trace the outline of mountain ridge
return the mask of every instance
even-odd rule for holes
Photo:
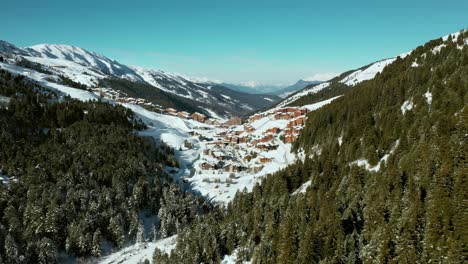
[[[76,46],[61,44],[40,44],[24,48],[20,48],[3,40],[0,44],[0,51],[7,57],[6,61],[18,65],[18,60],[27,60],[19,66],[31,66],[31,63],[40,65],[34,69],[43,68],[42,72],[68,79],[77,84],[82,84],[88,87],[98,87],[102,80],[109,79],[118,79],[125,80],[139,84],[148,84],[156,90],[147,89],[143,95],[153,98],[157,97],[160,91],[171,94],[168,98],[185,98],[184,100],[189,107],[177,110],[195,109],[210,116],[213,112],[222,117],[227,118],[231,116],[241,116],[279,101],[280,98],[274,95],[262,94],[252,95],[254,100],[240,92],[233,93],[230,89],[221,85],[208,82],[199,82],[193,81],[181,75],[163,71],[133,66],[127,66],[105,56]],[[211,87],[216,87],[217,93],[212,91]],[[200,102],[204,108],[199,107]],[[220,98],[220,94],[225,96]]]

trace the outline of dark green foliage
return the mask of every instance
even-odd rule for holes
[[[288,106],[301,106],[309,104],[313,104],[322,101],[338,96],[345,94],[347,91],[351,89],[351,87],[347,85],[337,81],[331,81],[330,85],[326,88],[316,93],[312,93],[308,95],[302,97],[297,100],[292,102],[293,103],[288,104]]]
[[[17,178],[18,182],[11,182],[9,186],[0,183],[0,257],[8,263],[51,263],[64,261],[59,257],[72,256],[77,258],[101,255],[101,245],[104,240],[119,248],[129,241],[145,239],[141,218],[153,217],[155,225],[159,222],[155,216],[162,210],[169,212],[160,219],[167,222],[168,215],[176,225],[166,232],[169,237],[194,220],[195,215],[202,211],[199,206],[203,202],[180,190],[162,170],[164,164],[174,165],[174,150],[151,139],[137,136],[134,130],[144,128],[142,123],[134,120],[133,112],[121,106],[95,101],[81,102],[67,98],[58,103],[56,96],[19,77],[13,78],[7,73],[1,71],[0,94],[12,97],[7,108],[0,108],[0,169],[3,174]],[[168,228],[163,224],[161,228]]]
[[[76,82],[65,76],[61,75],[60,78],[62,79],[62,83],[63,85],[79,89],[86,90],[88,89],[87,85],[77,82]]]
[[[46,69],[42,66],[42,65],[28,60],[23,58],[20,59],[20,60],[16,62],[16,66],[17,65],[21,67],[31,69],[38,72],[50,75],[53,73]]]
[[[238,193],[226,210],[219,209],[200,219],[178,236],[178,244],[171,257],[156,251],[154,258],[164,263],[215,263],[237,248],[238,261],[253,259],[253,263],[466,263],[468,259],[467,207],[468,173],[466,158],[468,151],[468,59],[468,46],[456,47],[461,40],[445,42],[439,53],[431,51],[443,42],[439,39],[420,47],[403,59],[398,59],[372,80],[361,83],[331,104],[309,114],[307,124],[294,148],[306,150],[306,159],[266,178],[250,192]],[[380,162],[380,170],[372,172],[351,163],[365,157],[373,166]],[[298,187],[310,179],[311,185],[304,194],[292,194]],[[413,101],[414,108],[403,114],[400,108],[405,101]],[[428,91],[433,95],[430,105],[425,95]],[[410,67],[416,59],[420,67]],[[386,154],[390,154],[385,162],[381,160]],[[459,39],[468,37],[466,31]],[[342,136],[342,145],[337,143]]]
[[[22,58],[20,60],[16,62],[16,66],[17,65],[21,67],[31,69],[38,72],[49,75],[53,75],[54,74],[42,65],[38,63],[32,62],[26,59]],[[83,84],[76,82],[65,76],[61,75],[60,74],[61,81],[62,79],[61,84],[71,87],[84,90],[87,90],[87,86]],[[52,82],[58,82],[54,79],[51,79]]]
[[[139,98],[143,98],[151,102],[164,108],[170,107],[182,111],[186,111],[190,113],[198,112],[210,115],[205,109],[212,109],[220,115],[226,114],[242,116],[247,114],[253,110],[245,105],[248,104],[258,109],[271,105],[271,101],[264,99],[266,97],[272,100],[276,101],[280,98],[273,95],[249,94],[231,90],[222,86],[214,85],[209,88],[209,94],[215,98],[216,102],[207,103],[197,98],[190,99],[179,95],[188,95],[187,91],[182,89],[176,90],[177,95],[163,91],[149,84],[140,82],[134,82],[118,79],[107,79],[101,81],[99,85],[105,87],[109,87],[115,90],[121,91],[131,97]],[[234,104],[228,103],[223,95],[227,96],[242,103]],[[170,83],[165,83],[163,79],[158,80],[161,85],[174,86]],[[189,87],[195,84],[188,83]],[[197,89],[203,89],[199,87],[194,87]]]
[[[138,98],[144,98],[151,102],[161,106],[165,108],[171,107],[179,110],[183,110],[189,112],[197,112],[195,111],[203,112],[204,110],[188,99],[181,97],[175,96],[172,94],[165,92],[150,85],[145,83],[138,83],[125,80],[115,79],[108,79],[101,81],[100,86],[111,87],[113,89],[121,91],[127,94],[128,96]]]

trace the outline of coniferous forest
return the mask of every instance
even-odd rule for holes
[[[182,191],[163,170],[163,165],[176,166],[173,150],[163,144],[152,139],[137,136],[135,132],[146,126],[135,118],[132,112],[124,107],[98,101],[82,102],[68,98],[61,98],[19,75],[13,76],[5,71],[1,71],[0,95],[12,97],[6,108],[0,107],[0,173],[16,183],[10,185],[0,184],[0,263],[53,263],[101,256],[106,247],[118,248],[135,241],[152,240],[172,235],[194,219],[197,214],[210,208],[204,201]]]
[[[323,80],[301,79],[298,83],[315,83],[280,96],[258,93],[268,85],[253,81],[242,82],[252,93],[231,90],[222,85],[237,86],[205,77],[195,77],[121,64],[100,54],[64,44],[42,44],[21,48],[0,39],[0,264],[47,263],[291,263],[347,264],[394,263],[468,263],[468,34],[466,30],[431,41],[397,57],[382,60],[351,71],[314,73]],[[282,20],[277,30],[287,28],[289,50],[273,59],[266,57],[277,49],[273,46],[265,48],[267,34],[256,44],[262,47],[263,55],[240,45],[235,47],[249,56],[223,55],[229,70],[239,74],[275,79],[273,65],[280,61],[285,75],[308,63],[301,60],[306,34],[301,34],[301,41],[291,43],[291,25]],[[147,61],[156,58],[173,66],[192,66],[197,72],[210,68],[197,56],[168,54],[141,50]],[[177,42],[195,50],[196,45],[215,52],[223,41],[192,34],[205,43]],[[172,40],[166,51],[183,47]],[[190,11],[190,16],[170,15],[181,20],[199,13]],[[236,17],[231,26],[244,21]],[[120,48],[106,47],[118,54]],[[206,52],[207,59],[219,58]],[[352,41],[343,49],[354,48]],[[238,37],[232,33],[229,44]],[[193,23],[179,23],[188,28]],[[354,31],[351,37],[363,36]]]
[[[296,151],[305,150],[305,159],[279,172],[265,178],[250,191],[239,192],[226,209],[219,208],[195,221],[179,234],[176,249],[169,255],[159,250],[154,253],[154,263],[219,263],[225,255],[236,253],[238,262],[250,260],[254,263],[466,263],[468,259],[468,167],[467,163],[468,145],[468,46],[463,44],[468,34],[465,30],[457,39],[445,41],[437,39],[415,49],[410,55],[396,60],[373,79],[357,85],[331,104],[309,114],[306,126],[295,146]],[[358,166],[355,161],[365,159],[373,170]],[[304,193],[294,192],[309,180],[310,185]],[[402,106],[410,104],[414,107],[409,111]]]

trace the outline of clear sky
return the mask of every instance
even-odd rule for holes
[[[429,40],[468,27],[468,0],[396,0],[388,1],[366,0],[333,0],[321,1],[271,0],[267,1],[243,0],[151,0],[118,1],[86,0],[73,1],[63,0],[12,0],[2,1],[0,15],[2,23],[0,38],[20,46],[26,46],[43,43],[54,43],[74,45],[103,54],[124,63],[230,82],[288,83],[317,74],[345,71],[383,58],[395,56]]]

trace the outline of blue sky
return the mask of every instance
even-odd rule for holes
[[[15,0],[2,3],[1,17],[3,24],[0,34],[0,38],[20,46],[25,46],[43,43],[55,43],[75,45],[100,53],[124,63],[230,82],[288,83],[317,74],[346,71],[383,58],[395,56],[429,40],[468,27],[468,0],[384,1],[367,0],[345,1],[330,0],[326,1],[263,1],[245,0],[229,1],[218,0],[118,1],[82,0],[78,1],[32,0]]]

